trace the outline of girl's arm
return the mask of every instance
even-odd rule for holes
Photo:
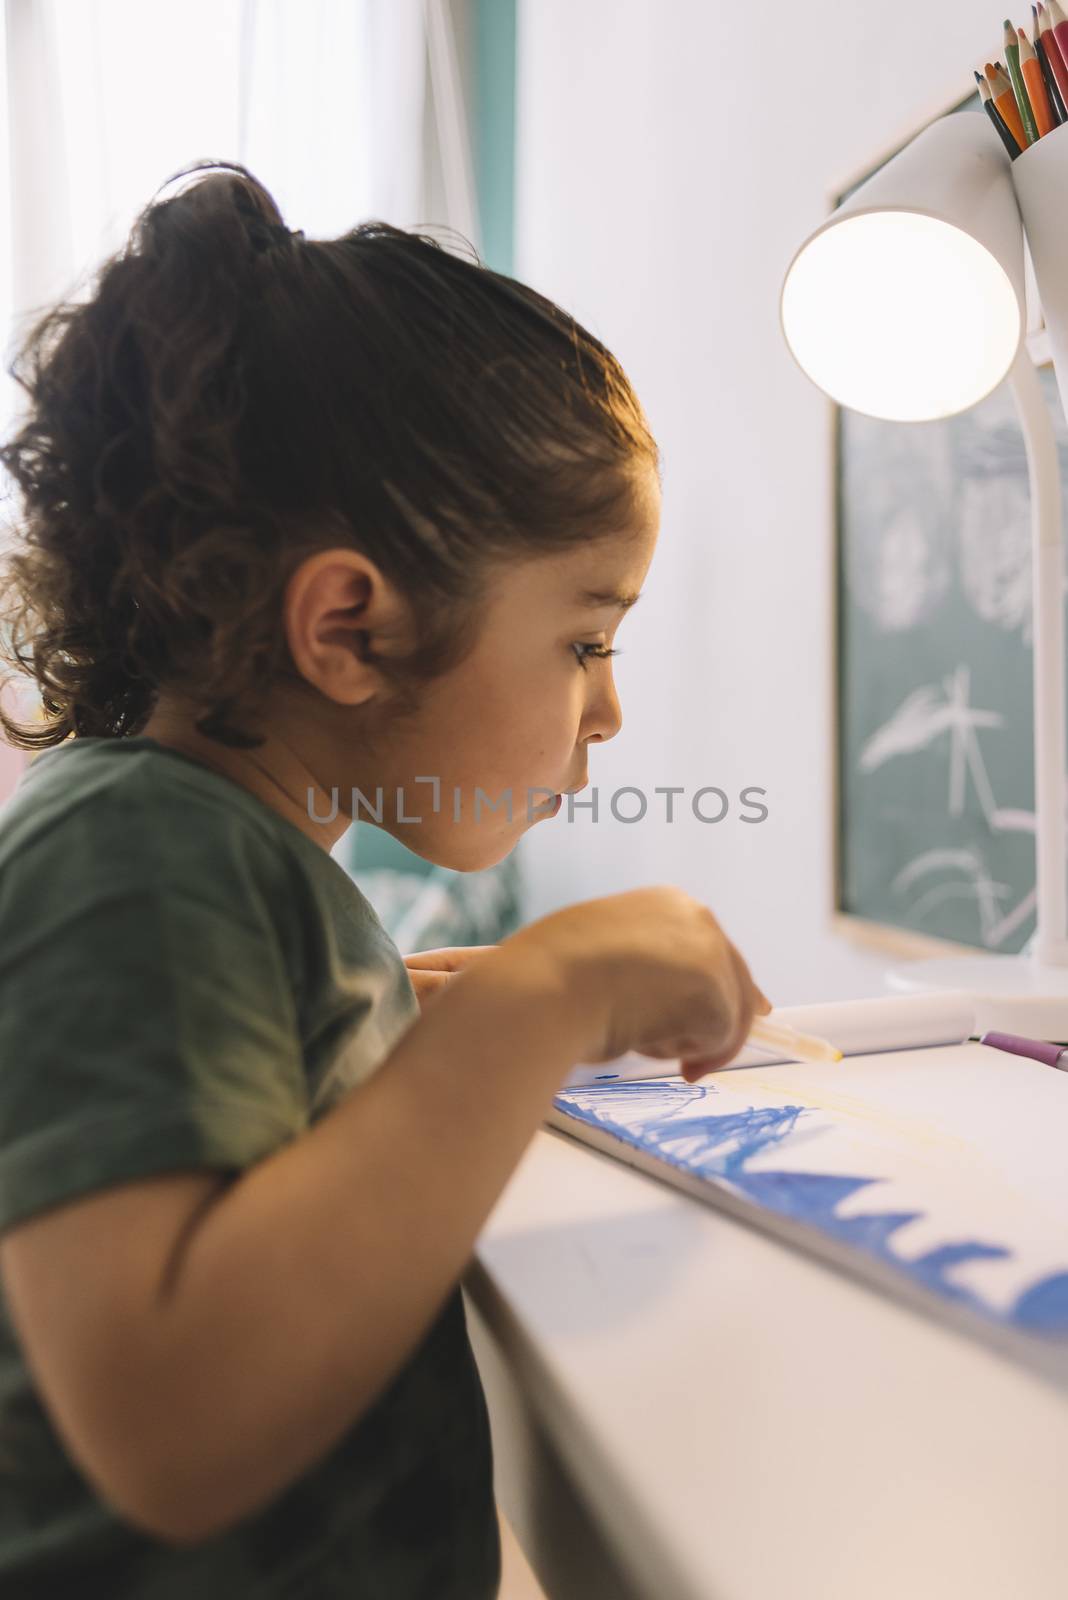
[[[5,1234],[0,1249],[6,1291],[26,1357],[73,1455],[127,1519],[176,1544],[199,1542],[262,1508],[327,1452],[369,1407],[413,1351],[465,1268],[478,1233],[570,1067],[639,1049],[662,1058],[693,1056],[696,1074],[734,1059],[756,1014],[771,1008],[708,907],[671,885],[634,890],[565,908],[522,929],[450,981],[370,1080],[354,1089],[310,1130],[228,1183],[204,1171],[130,1184],[36,1216]]]
[[[519,935],[451,981],[374,1075],[307,1132],[227,1184],[217,1173],[174,1174],[109,1190],[36,1217],[2,1241],[5,1282],[26,1356],[68,1444],[103,1493],[126,1518],[174,1544],[199,1542],[260,1509],[321,1458],[364,1413],[411,1353],[465,1268],[478,1233],[564,1077],[594,1034],[572,977],[543,945]]]

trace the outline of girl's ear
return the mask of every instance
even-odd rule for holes
[[[356,550],[341,547],[316,553],[299,565],[287,584],[283,607],[286,636],[295,667],[308,682],[337,703],[353,706],[364,703],[386,686],[374,662],[408,647],[411,609],[371,559]]]

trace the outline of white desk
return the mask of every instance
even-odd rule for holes
[[[484,1229],[465,1285],[470,1331],[490,1402],[499,1500],[551,1600],[1008,1600],[1062,1600],[1068,1592],[1068,1396],[996,1353],[677,1191],[553,1132],[538,1132]]]

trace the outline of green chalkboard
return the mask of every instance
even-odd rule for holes
[[[1019,953],[1035,929],[1034,786],[1032,712],[1031,512],[1025,447],[1011,392],[1005,383],[979,405],[949,420],[914,424],[889,423],[835,407],[836,497],[837,909],[867,922],[1003,954]],[[1068,432],[1051,365],[1038,369],[1055,431],[1065,502],[1068,506]],[[978,106],[973,96],[957,110]]]

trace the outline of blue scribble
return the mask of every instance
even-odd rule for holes
[[[965,1261],[1012,1258],[1011,1249],[974,1239],[949,1242],[910,1259],[895,1250],[893,1240],[899,1229],[925,1215],[922,1211],[882,1211],[853,1216],[839,1215],[842,1203],[861,1190],[886,1179],[810,1172],[751,1170],[748,1164],[757,1156],[788,1141],[814,1113],[800,1106],[759,1106],[718,1114],[704,1108],[719,1091],[711,1085],[690,1085],[670,1078],[563,1090],[555,1098],[556,1107],[571,1117],[611,1133],[629,1146],[654,1155],[681,1170],[718,1185],[726,1185],[763,1208],[811,1226],[890,1265],[920,1285],[996,1321],[1049,1336],[1068,1336],[1068,1271],[1054,1273],[1033,1283],[1004,1311],[974,1291],[953,1282],[949,1274]]]
[[[1022,1326],[1049,1334],[1068,1335],[1068,1271],[1052,1274],[1030,1286],[1018,1299],[1013,1309],[1013,1320]]]

